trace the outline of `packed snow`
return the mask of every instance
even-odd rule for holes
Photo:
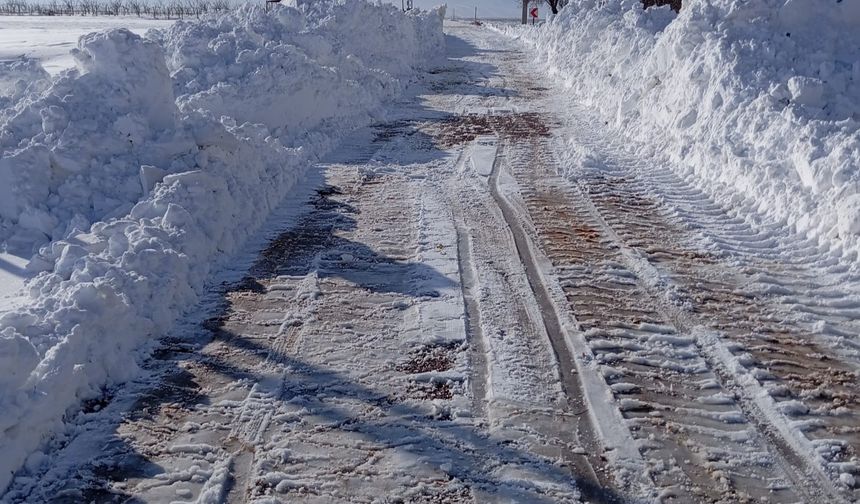
[[[643,156],[666,153],[672,166],[683,176],[728,207],[744,206],[821,240],[825,244],[855,255],[860,248],[860,69],[860,3],[855,1],[803,0],[688,0],[677,16],[667,6],[643,10],[640,0],[619,1],[575,0],[544,27],[497,27],[529,44],[550,74],[584,103],[601,112],[609,125],[648,146],[640,149]]]
[[[25,268],[39,275],[27,284],[25,304],[0,316],[0,440],[0,489],[7,485],[13,473],[61,422],[64,412],[106,386],[135,376],[134,350],[169,329],[177,317],[194,305],[214,267],[235,252],[291,190],[311,163],[335,145],[343,133],[379,118],[387,101],[397,97],[413,74],[443,52],[442,12],[404,14],[392,6],[351,1],[308,2],[299,0],[268,10],[247,5],[228,15],[195,21],[181,21],[142,37],[125,28],[85,34],[72,52],[76,66],[52,77],[32,59],[19,59],[0,65],[0,243],[13,250],[38,251]]]

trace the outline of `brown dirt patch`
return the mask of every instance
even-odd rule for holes
[[[428,400],[438,399],[449,400],[453,398],[453,392],[450,384],[446,382],[411,382],[407,387],[407,395],[412,398]]]
[[[454,349],[452,345],[427,345],[410,352],[410,357],[408,361],[397,366],[396,370],[410,374],[416,374],[430,372],[439,372],[448,370],[452,368],[454,364],[454,359],[452,354]]]
[[[433,133],[439,145],[444,148],[448,148],[475,140],[479,136],[483,135],[496,134],[504,138],[524,139],[538,137],[549,137],[551,130],[545,117],[537,113],[519,113],[515,114],[485,115],[465,115],[452,117],[441,122],[438,126],[437,130]]]

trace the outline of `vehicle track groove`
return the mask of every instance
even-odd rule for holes
[[[641,442],[640,448],[654,463],[651,474],[664,497],[685,500],[727,501],[779,496],[780,500],[798,498],[788,484],[788,478],[769,441],[736,400],[734,390],[723,388],[724,379],[697,346],[697,339],[664,313],[663,303],[641,283],[637,273],[628,267],[623,244],[605,230],[611,224],[596,217],[584,202],[577,203],[577,191],[557,176],[553,159],[547,153],[552,148],[538,139],[531,146],[524,146],[510,158],[527,207],[546,254],[555,265],[572,310],[600,364],[633,433]],[[649,207],[644,203],[626,204],[626,209]],[[642,234],[648,223],[643,220],[635,228]]]

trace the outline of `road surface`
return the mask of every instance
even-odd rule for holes
[[[858,498],[860,436],[856,278],[838,256],[774,224],[719,206],[668,167],[647,158],[552,83],[542,80],[521,47],[488,29],[449,24],[447,63],[428,74],[415,94],[394,105],[389,120],[352,134],[337,151],[311,171],[305,192],[275,215],[228,280],[212,290],[202,308],[156,346],[143,377],[83,406],[45,456],[52,462],[39,475],[17,478],[4,499],[12,502],[850,502]]]

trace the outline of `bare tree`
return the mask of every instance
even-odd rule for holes
[[[108,15],[116,16],[120,15],[123,4],[122,0],[109,0],[106,6],[106,10]]]
[[[100,6],[97,0],[81,0],[81,9],[84,14],[94,16],[98,15],[100,10]]]
[[[100,15],[119,16],[135,15],[139,17],[146,16],[155,18],[180,19],[193,16],[198,18],[209,13],[229,11],[234,5],[233,0],[0,0],[0,15],[37,15],[44,16],[69,15],[96,16]]]
[[[21,1],[13,0],[7,0],[3,7],[4,7],[4,13],[12,15],[22,15],[29,11],[30,9],[28,5]]]

